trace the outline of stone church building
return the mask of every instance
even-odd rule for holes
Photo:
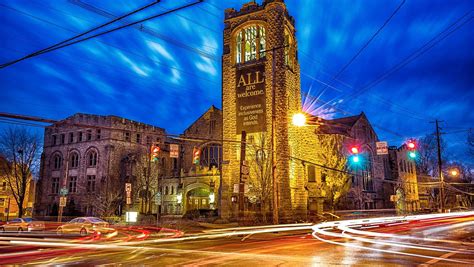
[[[219,210],[220,218],[237,221],[243,214],[259,214],[267,218],[278,216],[280,222],[304,219],[309,215],[335,209],[370,209],[390,207],[390,187],[386,187],[388,157],[375,155],[375,143],[378,139],[365,114],[331,120],[318,119],[323,125],[316,124],[300,127],[292,124],[292,116],[302,112],[299,61],[294,18],[290,16],[283,0],[266,0],[261,4],[251,2],[243,5],[240,10],[225,9],[222,64],[222,110],[212,106],[179,136],[168,136],[164,129],[114,116],[77,114],[46,128],[40,183],[35,210],[44,215],[57,214],[60,188],[68,188],[68,211],[95,216],[108,209],[103,205],[112,206],[112,213],[119,214],[127,210],[137,210],[143,213],[155,213],[160,210],[161,214],[180,216],[192,210]],[[348,147],[353,144],[360,146],[366,161],[355,169],[347,164]],[[132,203],[125,203],[125,183],[132,184]],[[151,146],[159,146],[159,159],[149,162]],[[171,153],[172,147],[179,150]]]

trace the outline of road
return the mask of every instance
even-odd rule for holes
[[[272,266],[276,265],[291,266],[365,265],[370,266],[379,265],[390,266],[405,265],[474,266],[474,213],[465,213],[387,218],[380,218],[322,223],[316,225],[306,224],[240,228],[233,228],[205,231],[198,233],[184,233],[171,229],[131,227],[117,228],[117,234],[109,236],[104,235],[83,237],[71,236],[63,237],[21,234],[0,235],[0,264],[22,264],[41,265],[52,264],[75,265],[98,265],[137,264],[179,266],[185,265],[196,266],[224,265],[231,266]]]

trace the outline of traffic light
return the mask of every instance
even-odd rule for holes
[[[356,163],[357,164],[359,163],[361,159],[359,154],[360,150],[358,146],[352,146],[350,149],[351,156],[349,158],[352,163]]]
[[[199,148],[195,147],[193,149],[193,164],[198,165],[199,165],[200,161],[200,157],[201,151]]]
[[[154,143],[151,147],[151,160],[154,162],[158,160],[159,160],[159,155],[160,149],[159,145],[155,144]]]
[[[411,139],[406,142],[406,146],[408,150],[408,158],[415,160],[417,157],[417,144],[415,140]]]

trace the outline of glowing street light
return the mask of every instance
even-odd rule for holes
[[[296,113],[298,114],[294,114],[292,120],[293,125],[301,127],[306,125],[306,121],[307,119],[305,115],[306,114],[300,113]]]
[[[459,175],[459,171],[455,168],[454,168],[450,170],[449,171],[450,175],[454,177],[457,177]]]

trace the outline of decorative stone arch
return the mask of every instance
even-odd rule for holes
[[[82,159],[80,151],[78,149],[74,148],[75,149],[71,149],[68,153],[68,160],[67,158],[69,165],[69,167],[72,168],[72,158],[73,154],[77,154],[78,156],[78,166],[74,168],[78,168],[80,167],[81,157]]]
[[[264,28],[266,37],[267,39],[267,35],[268,23],[264,20],[249,20],[235,27],[232,31],[230,36],[231,36],[230,44],[231,48],[230,50],[231,52],[231,56],[232,62],[233,64],[237,64],[236,55],[237,51],[236,46],[237,48],[236,38],[237,34],[245,28],[255,25],[256,26],[261,26]],[[259,50],[258,48],[260,44],[259,43],[256,49],[257,51],[257,58],[256,56],[257,60],[259,56]],[[246,63],[244,62],[240,62],[239,64]]]
[[[100,161],[100,155],[98,147],[92,146],[86,149],[84,156],[85,164],[86,168],[90,167],[89,164],[89,157],[90,153],[95,152],[97,155],[96,164],[95,166],[99,165]]]
[[[187,201],[187,196],[189,192],[195,189],[202,188],[206,189],[210,192],[211,191],[210,186],[211,185],[204,183],[200,182],[196,182],[187,185],[183,188],[182,197],[182,209],[183,214],[186,213],[187,209],[187,205],[188,205]]]
[[[51,158],[49,160],[50,165],[52,170],[58,170],[63,166],[64,162],[64,157],[62,152],[58,150],[56,150],[51,154]],[[60,160],[60,165],[58,169],[55,168],[55,161],[57,156],[59,156]]]

